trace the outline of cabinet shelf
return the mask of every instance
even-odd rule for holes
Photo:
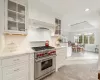
[[[17,12],[9,9],[8,10],[8,11],[15,12],[15,13]]]
[[[16,22],[18,23],[25,24],[25,22]]]
[[[8,22],[12,22],[17,23],[17,21],[9,20],[8,18]]]
[[[24,13],[16,12],[19,14],[25,16],[25,14]]]
[[[8,11],[12,12],[25,16],[25,14],[20,12],[15,11],[8,9]]]
[[[10,20],[8,20],[8,22],[12,22],[17,23],[25,24],[25,22],[21,22]]]

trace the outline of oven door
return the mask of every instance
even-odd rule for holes
[[[44,74],[50,73],[48,72],[52,72],[51,71],[56,69],[56,57],[55,56],[51,56],[53,57],[49,57],[38,61],[35,61],[35,79],[40,78],[41,77],[46,75]]]

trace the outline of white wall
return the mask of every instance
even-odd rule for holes
[[[3,36],[2,35],[4,27],[4,0],[0,0],[0,50],[3,46],[1,45],[3,45],[3,41],[2,40]]]
[[[4,27],[4,0],[0,0],[0,36],[2,34]]]
[[[29,8],[29,18],[30,18],[34,19],[39,20],[50,23],[55,23],[55,18],[58,17],[56,18],[60,18],[62,17],[58,14],[52,11],[52,9],[43,3],[39,0],[28,0]]]
[[[35,29],[33,30],[28,30],[28,34],[27,37],[30,42],[33,41],[44,41],[49,40],[50,42],[51,38],[51,32],[48,30],[41,30]]]

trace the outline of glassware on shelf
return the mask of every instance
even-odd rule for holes
[[[18,22],[23,23],[25,23],[25,16],[20,14],[18,14]]]
[[[17,7],[17,4],[16,3],[9,0],[8,1],[8,9],[14,11],[16,11]]]
[[[22,14],[25,14],[25,6],[23,6],[19,4],[18,5],[18,12]]]
[[[8,20],[12,21],[16,21],[16,13],[14,12],[8,11]]]
[[[16,22],[14,22],[8,21],[8,30],[17,30]]]
[[[18,23],[18,30],[21,31],[25,31],[25,24],[23,23]]]

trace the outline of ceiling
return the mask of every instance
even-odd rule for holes
[[[80,13],[84,13],[84,11],[87,7],[88,8],[92,10],[98,10],[100,7],[100,0],[39,0],[41,1],[52,8],[53,9],[57,12],[63,14],[63,15],[70,14],[70,13],[72,14],[75,13],[73,14],[77,13],[79,14]]]
[[[67,30],[68,32],[70,28],[71,31],[71,26],[69,25],[72,25],[76,23],[81,23],[79,22],[87,21],[88,23],[87,27],[88,26],[92,26],[90,27],[98,28],[100,25],[100,11],[99,13],[100,7],[100,0],[39,0],[48,6],[52,8],[52,10],[53,10],[62,15],[63,15],[62,22],[63,26],[62,24],[63,29],[62,30],[66,33]],[[87,12],[84,10],[87,8],[91,9]],[[82,23],[81,27],[83,25]]]

